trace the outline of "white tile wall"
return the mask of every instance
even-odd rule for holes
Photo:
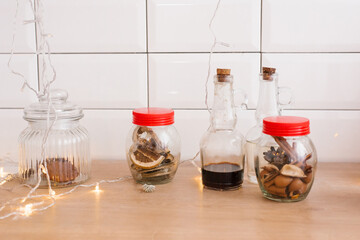
[[[1,0],[0,3],[0,53],[11,53],[12,42],[14,30],[15,25],[17,30],[15,41],[15,52],[27,53],[36,51],[35,36],[35,28],[34,24],[29,24],[23,25],[23,20],[28,20],[32,19],[32,12],[30,8],[29,0],[19,0],[18,18],[15,21],[15,15],[16,11],[17,1],[11,0]]]
[[[303,109],[360,109],[360,53],[346,53],[346,54],[332,53],[328,54],[263,54],[263,65],[270,66],[276,66],[281,84],[291,87],[294,97],[295,102],[292,108]]]
[[[359,122],[360,116],[360,111],[305,111],[284,111],[285,115],[303,116],[310,119],[310,129],[311,133],[310,136],[316,146],[319,159],[319,161],[344,162],[350,162],[355,161],[359,162],[360,148],[357,140],[360,136],[360,126]]]
[[[45,0],[44,7],[47,11],[46,17],[48,21],[46,26],[48,30],[53,36],[50,41],[52,47],[52,51],[57,52],[146,52],[146,0],[64,0],[59,1]]]
[[[0,54],[0,80],[1,84],[0,91],[0,108],[8,108],[23,107],[29,103],[36,100],[36,96],[27,88],[21,91],[23,84],[23,78],[17,75],[12,74],[8,66],[8,62],[11,54]],[[28,82],[34,89],[38,89],[37,67],[37,63],[36,56],[31,54],[17,54],[13,56],[10,65],[13,70],[22,74],[25,76]]]
[[[93,159],[104,160],[114,160],[125,159],[125,143],[128,132],[132,125],[132,112],[129,110],[85,110],[84,113],[84,118],[82,121],[83,126],[89,131],[91,143],[91,155]]]
[[[180,134],[182,142],[182,159],[189,159],[194,157],[199,150],[200,140],[203,134],[209,126],[209,115],[207,110],[176,110],[175,113],[175,118],[176,122],[175,125]],[[254,116],[255,112],[251,110],[246,111],[237,111],[238,122],[237,126],[240,131],[245,134],[247,130],[255,124]]]
[[[18,159],[18,137],[22,130],[26,128],[27,124],[23,119],[23,111],[19,109],[0,109],[0,131],[1,135],[0,154],[0,158],[8,157],[16,162]]]
[[[52,61],[57,73],[57,79],[52,87],[57,88],[67,89],[69,94],[69,100],[78,104],[85,108],[131,108],[147,106],[147,58],[145,54],[57,54],[52,56]],[[42,64],[40,64],[40,70],[42,70]]]
[[[209,22],[217,5],[217,0],[148,0],[149,47],[149,51],[154,52],[208,52],[213,42],[213,38],[209,28]],[[213,28],[218,40],[232,45],[228,48],[219,45],[215,50],[222,51],[259,51],[260,35],[260,0],[229,0],[221,2],[215,22],[213,24]]]
[[[91,138],[91,152],[94,159],[124,159],[125,139],[131,125],[131,109],[142,106],[163,106],[175,108],[175,124],[182,138],[182,159],[190,158],[197,152],[201,135],[209,125],[209,116],[204,104],[204,88],[207,72],[208,53],[211,45],[211,34],[208,28],[209,21],[217,4],[216,0],[69,0],[58,1],[44,0],[47,32],[52,34],[50,41],[53,52],[52,59],[58,74],[54,87],[68,89],[69,99],[85,108],[85,117],[81,122],[89,130]],[[317,146],[320,161],[360,161],[357,141],[360,137],[360,80],[360,37],[358,29],[360,3],[355,0],[342,1],[338,0],[305,0],[301,2],[278,0],[222,0],[213,25],[219,41],[230,43],[231,47],[227,48],[220,46],[216,48],[217,53],[213,55],[212,76],[217,66],[231,68],[235,78],[235,88],[243,88],[248,92],[250,110],[238,112],[238,127],[244,135],[254,123],[254,115],[258,94],[258,76],[261,66],[272,66],[277,68],[280,76],[279,84],[293,88],[295,102],[285,114],[304,116],[311,119],[311,136]],[[0,129],[0,157],[7,155],[17,159],[17,136],[26,125],[26,121],[22,119],[22,108],[36,99],[29,91],[20,92],[21,84],[19,77],[10,74],[7,68],[13,28],[12,24],[15,12],[16,2],[9,0],[1,0],[0,5]],[[42,66],[36,55],[35,28],[33,24],[25,25],[19,24],[13,66],[26,76],[30,83],[37,87]],[[19,21],[31,19],[28,0],[20,0]],[[213,90],[211,77],[209,84],[210,97]]]
[[[349,52],[360,51],[360,33],[357,29],[356,25],[360,20],[360,1],[356,0],[348,0],[344,1],[338,0],[305,0],[299,1],[277,0],[263,0],[263,44],[262,49],[266,52]]]
[[[208,54],[150,54],[149,58],[150,106],[156,106],[178,108],[205,108],[205,82],[207,78],[208,66]],[[255,107],[257,99],[254,98],[257,92],[258,86],[258,75],[260,67],[260,53],[255,53],[227,54],[214,54],[211,72],[211,77],[208,84],[209,100],[211,104],[213,92],[213,73],[216,72],[216,67],[231,68],[234,76],[234,89],[240,88],[246,91],[249,95],[250,101],[249,100],[250,107]]]

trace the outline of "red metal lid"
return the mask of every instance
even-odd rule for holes
[[[277,116],[275,117],[267,117],[263,119],[263,133],[273,136],[301,136],[310,134],[310,124],[309,119],[303,117],[287,116]]]
[[[170,125],[174,123],[174,112],[172,109],[164,108],[141,108],[133,110],[133,123],[137,125],[146,126],[161,126]]]

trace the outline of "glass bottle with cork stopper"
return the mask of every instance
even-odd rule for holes
[[[200,147],[200,152],[202,167],[202,179],[204,187],[217,190],[229,190],[238,189],[241,185],[243,181],[244,163],[244,154],[243,149],[244,139],[242,135],[236,128],[237,119],[234,101],[233,76],[230,75],[231,69],[217,69],[217,74],[214,79],[215,88],[214,91],[214,101],[210,118],[211,123],[209,128],[204,134],[201,140]]]
[[[290,89],[285,87],[278,87],[278,75],[276,72],[276,68],[263,67],[262,71],[259,75],[259,94],[258,101],[255,114],[256,120],[256,125],[251,128],[246,135],[246,146],[245,144],[246,152],[245,158],[246,160],[246,173],[248,181],[253,183],[257,183],[254,165],[255,157],[255,151],[256,145],[260,138],[262,133],[263,119],[270,116],[280,116],[282,112],[282,108],[290,104],[292,100],[291,97]],[[284,99],[279,99],[281,93],[283,98]]]

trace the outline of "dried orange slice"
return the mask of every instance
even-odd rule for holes
[[[161,163],[165,158],[166,157],[160,154],[149,150],[141,146],[138,146],[138,147],[135,151],[131,153],[130,158],[133,163],[138,167],[145,169],[149,169],[154,168],[161,164]]]

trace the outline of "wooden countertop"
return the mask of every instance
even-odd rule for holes
[[[146,193],[141,191],[141,185],[135,184],[132,179],[121,183],[101,184],[102,193],[96,193],[90,189],[82,188],[69,195],[57,200],[55,206],[42,213],[36,213],[26,218],[14,220],[12,219],[0,220],[0,239],[22,240],[41,239],[173,239],[299,239],[360,239],[360,163],[319,163],[314,185],[307,199],[301,202],[293,203],[278,203],[263,198],[258,186],[245,182],[240,190],[224,192],[202,189],[200,174],[191,164],[186,163],[180,166],[173,182],[163,185],[158,185],[154,193]],[[93,161],[93,177],[87,182],[91,183],[100,179],[109,179],[130,174],[125,161]],[[15,194],[0,189],[0,202]]]

